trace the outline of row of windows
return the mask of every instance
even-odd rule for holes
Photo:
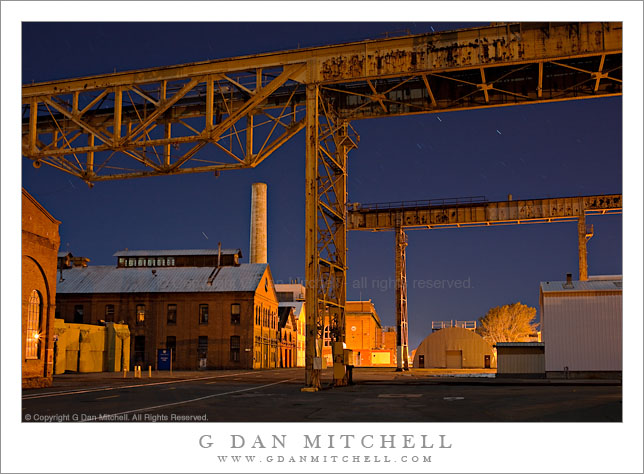
[[[255,324],[260,325],[264,327],[268,327],[271,329],[277,329],[277,312],[271,311],[267,308],[256,306],[255,309]]]
[[[241,308],[239,303],[233,303],[231,306],[231,316],[230,323],[234,325],[239,325],[241,321]],[[177,304],[167,304],[167,324],[172,325],[177,324]],[[136,324],[141,325],[145,323],[146,312],[146,308],[144,304],[137,304],[135,310],[135,320]],[[198,316],[199,324],[208,324],[209,308],[209,304],[200,304]],[[78,323],[82,324],[84,321],[84,305],[75,305],[74,310],[74,323]],[[105,307],[105,321],[110,322],[114,322],[115,308],[113,304],[107,304]]]
[[[133,257],[127,258],[123,257],[119,257],[118,262],[119,267],[158,267],[175,266],[175,257]]]

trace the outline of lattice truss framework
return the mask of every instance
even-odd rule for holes
[[[329,326],[330,343],[345,341],[346,270],[347,192],[347,160],[349,151],[357,147],[359,140],[358,135],[348,122],[339,117],[320,88],[314,85],[307,87],[307,217],[306,221],[307,269],[307,307],[317,308],[317,311],[307,311],[307,356],[321,357],[321,343],[324,339],[324,327]],[[319,381],[312,383],[319,385]]]
[[[44,163],[89,181],[255,167],[304,127],[305,109],[293,99],[305,87],[293,79],[305,69],[304,64],[268,68],[137,83],[30,98],[23,108],[23,116],[28,115],[29,132],[23,136],[23,153],[40,163]]]
[[[90,181],[192,172],[217,171],[256,166],[304,127],[305,84],[317,84],[338,117],[344,120],[438,112],[622,95],[621,23],[519,23],[314,48],[73,79],[23,86],[23,155],[39,166],[44,163]]]
[[[415,114],[547,102],[595,97],[599,95],[621,95],[622,71],[621,54],[603,54],[588,57],[506,65],[491,65],[429,73],[370,79],[349,83],[326,85],[322,87],[343,118],[352,120],[382,116]]]

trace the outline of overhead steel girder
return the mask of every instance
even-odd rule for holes
[[[318,84],[339,119],[348,120],[621,95],[622,23],[604,23],[513,23],[445,32],[366,41],[56,81],[23,86],[23,154],[30,159],[57,167],[89,181],[169,174],[255,167],[253,143],[262,143],[265,150],[273,151],[304,127],[305,84]],[[230,127],[214,139],[208,129],[227,120]],[[219,159],[199,153],[208,141],[223,158]],[[262,88],[275,86],[270,94],[262,94]],[[287,81],[275,79],[288,70]],[[243,114],[236,123],[227,119]],[[270,128],[274,134],[261,134]]]
[[[294,64],[268,70],[256,70],[252,78],[239,74],[197,76],[173,83],[163,82],[145,90],[142,85],[116,86],[100,91],[55,95],[28,99],[31,113],[41,108],[44,115],[29,113],[29,132],[23,136],[23,154],[38,162],[45,163],[73,174],[89,182],[93,181],[227,169],[250,168],[256,166],[304,127],[305,113],[303,105],[299,107],[293,99],[298,89],[304,86],[295,80],[301,78],[307,64]],[[201,118],[170,120],[174,107],[185,100],[201,100],[205,111]],[[220,152],[221,157],[194,156],[208,144]],[[287,85],[290,92],[288,97],[272,97],[277,90]],[[273,106],[269,111],[261,108],[270,98]],[[229,92],[234,88],[243,92],[243,98]],[[106,101],[113,103],[108,110],[102,109],[101,104]]]
[[[538,223],[544,223],[564,221],[576,221],[581,214],[590,215],[622,213],[622,194],[604,195],[490,202],[480,199],[473,200],[465,199],[461,202],[455,199],[444,202],[436,201],[413,201],[394,203],[366,204],[350,203],[348,214],[348,230],[379,231],[395,230],[396,220],[400,215],[401,220],[400,227],[407,229],[430,229]]]

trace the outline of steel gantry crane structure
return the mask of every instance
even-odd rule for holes
[[[303,128],[306,135],[306,279],[307,289],[306,386],[318,387],[324,315],[330,315],[333,342],[344,342],[344,310],[346,295],[347,155],[360,141],[350,122],[354,120],[621,95],[622,27],[620,23],[513,23],[444,32],[365,41],[76,78],[22,86],[23,114],[22,154],[37,167],[46,164],[78,177],[91,185],[97,181],[200,172],[213,172],[256,167]],[[346,383],[346,377],[336,377],[336,384]],[[343,365],[343,354],[333,358]]]
[[[396,306],[397,350],[397,370],[404,370],[409,368],[407,319],[406,250],[407,243],[406,230],[423,229],[466,228],[472,227],[564,222],[578,222],[578,233],[579,280],[583,281],[587,280],[587,242],[593,234],[592,228],[586,228],[586,215],[597,215],[618,214],[622,212],[622,194],[522,200],[512,200],[510,195],[507,201],[489,202],[482,196],[475,197],[367,204],[351,203],[348,210],[348,231],[393,231],[395,236]]]

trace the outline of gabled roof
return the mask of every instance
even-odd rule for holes
[[[219,267],[219,270],[211,285],[207,285],[214,268],[208,267],[169,267],[147,268],[118,268],[111,266],[93,266],[63,270],[63,281],[57,282],[57,293],[64,294],[127,293],[163,293],[202,292],[206,293],[217,292],[254,292],[258,286],[269,264],[242,264],[238,266]]]
[[[55,224],[61,224],[61,221],[59,221],[50,214],[25,188],[22,188],[22,195],[26,198],[33,203],[33,205],[45,215],[49,220]]]
[[[189,256],[218,255],[219,249],[178,249],[176,250],[124,250],[114,253],[113,256],[118,257],[135,257],[168,256]],[[238,254],[241,259],[242,256],[241,249],[225,249],[221,248],[221,255],[231,255]]]

